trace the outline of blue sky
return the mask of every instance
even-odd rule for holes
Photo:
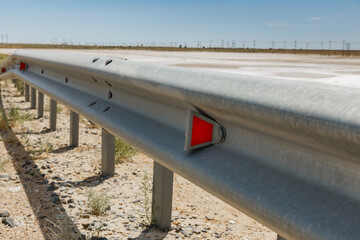
[[[247,1],[179,0],[175,1],[153,0],[130,0],[122,1],[106,0],[100,1],[82,0],[32,1],[19,0],[15,1],[1,1],[2,23],[0,34],[8,35],[8,42],[55,42],[60,43],[64,41],[78,43],[135,43],[178,43],[197,44],[200,40],[202,45],[221,44],[223,38],[225,45],[234,40],[238,44],[245,40],[248,46],[255,40],[259,44],[275,40],[278,45],[280,41],[299,42],[316,42],[333,40],[334,44],[343,40],[355,42],[360,42],[360,0],[348,0],[338,1],[328,0],[296,1],[274,0],[264,1],[257,0]]]

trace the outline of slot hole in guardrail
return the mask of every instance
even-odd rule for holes
[[[27,70],[29,67],[29,65],[27,65],[26,68]]]
[[[98,80],[93,77],[91,77],[92,80],[96,82],[98,82]]]
[[[92,61],[92,63],[94,63],[100,59],[98,58],[94,58]]]
[[[98,102],[96,101],[92,102],[89,104],[89,108],[90,107],[96,104]]]
[[[112,97],[112,92],[110,90],[108,93],[108,98],[111,99]]]
[[[113,61],[110,59],[106,61],[105,66],[111,63]]]
[[[41,74],[44,74],[44,70],[41,70]]]
[[[110,86],[112,86],[112,84],[105,80],[105,84],[106,83]]]
[[[68,77],[65,78],[65,83],[68,83]]]
[[[101,111],[103,112],[107,112],[110,108],[111,107],[106,107]]]

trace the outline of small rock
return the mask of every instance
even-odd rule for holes
[[[214,218],[212,216],[208,215],[205,216],[207,220],[214,220]]]
[[[0,178],[7,179],[9,179],[10,175],[11,174],[4,173],[0,173]]]
[[[51,184],[51,186],[54,190],[59,189],[59,185],[57,183],[53,182],[51,182],[50,186]]]
[[[61,202],[59,197],[57,196],[56,196],[53,198],[53,202],[56,204],[60,204],[60,202]]]
[[[185,237],[189,237],[190,236],[188,232],[186,230],[182,230],[181,232]]]
[[[76,205],[72,203],[70,203],[69,206],[69,208],[76,208]]]
[[[12,228],[16,227],[15,226],[13,219],[9,217],[6,217],[2,219],[2,222],[6,225],[10,226]]]
[[[12,188],[8,188],[8,191],[13,192],[19,192],[21,189],[21,187],[14,187]]]
[[[12,180],[17,180],[18,178],[18,176],[14,174],[10,175],[9,179]]]
[[[89,227],[90,223],[89,222],[85,222],[83,223],[82,224],[83,228],[87,229]]]
[[[82,217],[85,218],[90,218],[90,215],[88,214],[83,214]]]
[[[235,224],[237,222],[233,220],[231,220],[227,221],[231,224]]]
[[[9,212],[5,211],[6,212],[0,212],[0,217],[9,217],[10,216]]]

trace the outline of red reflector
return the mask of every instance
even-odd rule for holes
[[[6,68],[2,68],[1,71],[1,73],[5,73],[6,72]]]
[[[26,69],[26,64],[22,62],[20,62],[20,65],[19,70],[21,71]]]
[[[191,146],[193,146],[209,142],[212,142],[213,128],[213,124],[207,122],[195,116],[193,116],[192,136],[191,141]]]
[[[212,145],[219,143],[221,143],[225,141],[226,134],[225,129],[221,126],[216,121],[198,113],[196,113],[190,110],[188,113],[188,120],[186,132],[185,137],[185,150],[187,151]]]

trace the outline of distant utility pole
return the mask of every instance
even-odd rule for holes
[[[272,49],[274,49],[275,42],[273,40],[272,43]]]
[[[255,51],[256,48],[256,41],[254,39],[253,44],[254,53],[256,50]]]
[[[8,43],[8,35],[6,33],[6,43]]]
[[[286,41],[284,41],[284,54],[286,50]]]
[[[245,41],[243,41],[243,47],[245,50]]]
[[[221,45],[223,49],[224,47],[224,39],[222,39],[222,45]]]
[[[1,42],[4,43],[4,35],[2,33],[1,38]]]
[[[346,50],[349,51],[350,51],[351,45],[351,43],[346,43]]]
[[[344,57],[345,49],[345,40],[343,40],[343,41],[342,45],[343,43],[342,48],[342,54]]]
[[[294,48],[296,51],[297,45],[297,41],[295,39],[294,44]]]

